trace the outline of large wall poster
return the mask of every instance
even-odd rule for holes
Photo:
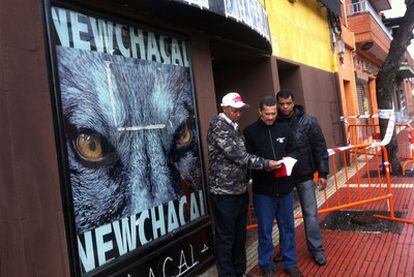
[[[53,30],[52,38],[55,48],[64,132],[74,215],[81,272],[86,273],[146,244],[150,243],[206,214],[206,207],[203,186],[199,139],[187,45],[185,40],[83,14],[52,6],[51,11]]]

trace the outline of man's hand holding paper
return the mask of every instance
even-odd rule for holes
[[[297,161],[297,160],[291,157],[285,157],[280,160],[276,162],[280,165],[276,168],[275,173],[275,177],[278,178],[291,176],[293,168]]]

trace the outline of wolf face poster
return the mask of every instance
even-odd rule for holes
[[[202,173],[198,131],[195,110],[195,104],[186,41],[169,35],[165,35],[52,6],[51,12],[63,124],[73,210],[77,236],[78,250],[83,272],[87,272],[160,237],[206,214],[202,181]]]

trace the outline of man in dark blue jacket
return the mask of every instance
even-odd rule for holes
[[[271,257],[273,253],[274,249],[272,238],[272,231],[274,219],[276,218],[279,230],[283,261],[283,266],[286,272],[291,276],[303,276],[297,265],[293,208],[293,199],[292,195],[293,183],[289,176],[285,177],[275,178],[275,172],[252,170],[253,188],[253,203],[258,222],[258,237],[259,241],[258,254],[259,266],[263,276],[273,276],[276,266]],[[276,98],[273,96],[267,96],[260,103],[259,111],[260,117],[256,122],[247,127],[244,131],[247,151],[252,154],[277,161],[280,163],[282,158],[287,157],[295,158],[296,145],[294,136],[288,125],[284,123],[276,123],[277,108],[276,103]]]
[[[328,154],[325,140],[321,129],[316,119],[305,113],[302,107],[294,104],[294,96],[292,92],[288,90],[282,90],[277,93],[278,111],[278,122],[288,123],[294,132],[298,146],[299,160],[295,177],[296,187],[298,192],[304,220],[307,243],[307,246],[315,261],[319,265],[323,265],[327,263],[323,246],[323,241],[319,224],[315,191],[315,186],[313,180],[314,173],[318,171],[318,185],[320,190],[325,189],[327,184],[327,176],[329,172]]]

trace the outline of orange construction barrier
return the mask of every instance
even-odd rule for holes
[[[356,145],[365,144],[371,144],[375,140],[381,140],[378,118],[369,117],[365,117],[353,116],[355,117],[343,118],[342,119],[345,123],[346,128],[347,140],[348,144]]]
[[[395,124],[396,131],[397,135],[397,139],[399,150],[399,156],[403,161],[401,162],[403,175],[407,174],[406,173],[406,167],[410,164],[414,164],[414,129],[411,124],[411,122],[405,123],[399,123]],[[380,140],[379,126],[378,124],[370,123],[362,124],[364,123],[347,123],[348,142],[352,142],[354,144],[371,143],[376,140]]]
[[[318,201],[323,203],[318,210],[320,214],[349,208],[375,202],[386,201],[389,215],[385,216],[381,215],[376,215],[374,217],[412,224],[414,220],[395,217],[394,204],[395,201],[392,189],[390,174],[390,164],[388,161],[388,155],[385,146],[374,146],[366,144],[357,146],[347,146],[329,150],[330,158],[330,166],[332,174],[328,181],[328,185],[323,191],[322,199]],[[248,213],[248,230],[257,228],[251,206]],[[295,219],[303,217],[301,215],[297,215]],[[340,165],[344,165],[341,169],[337,169]]]
[[[400,154],[400,158],[405,160],[401,162],[403,175],[407,174],[406,173],[406,166],[407,166],[414,163],[414,129],[410,123],[402,123],[396,125],[398,136],[398,143]]]

